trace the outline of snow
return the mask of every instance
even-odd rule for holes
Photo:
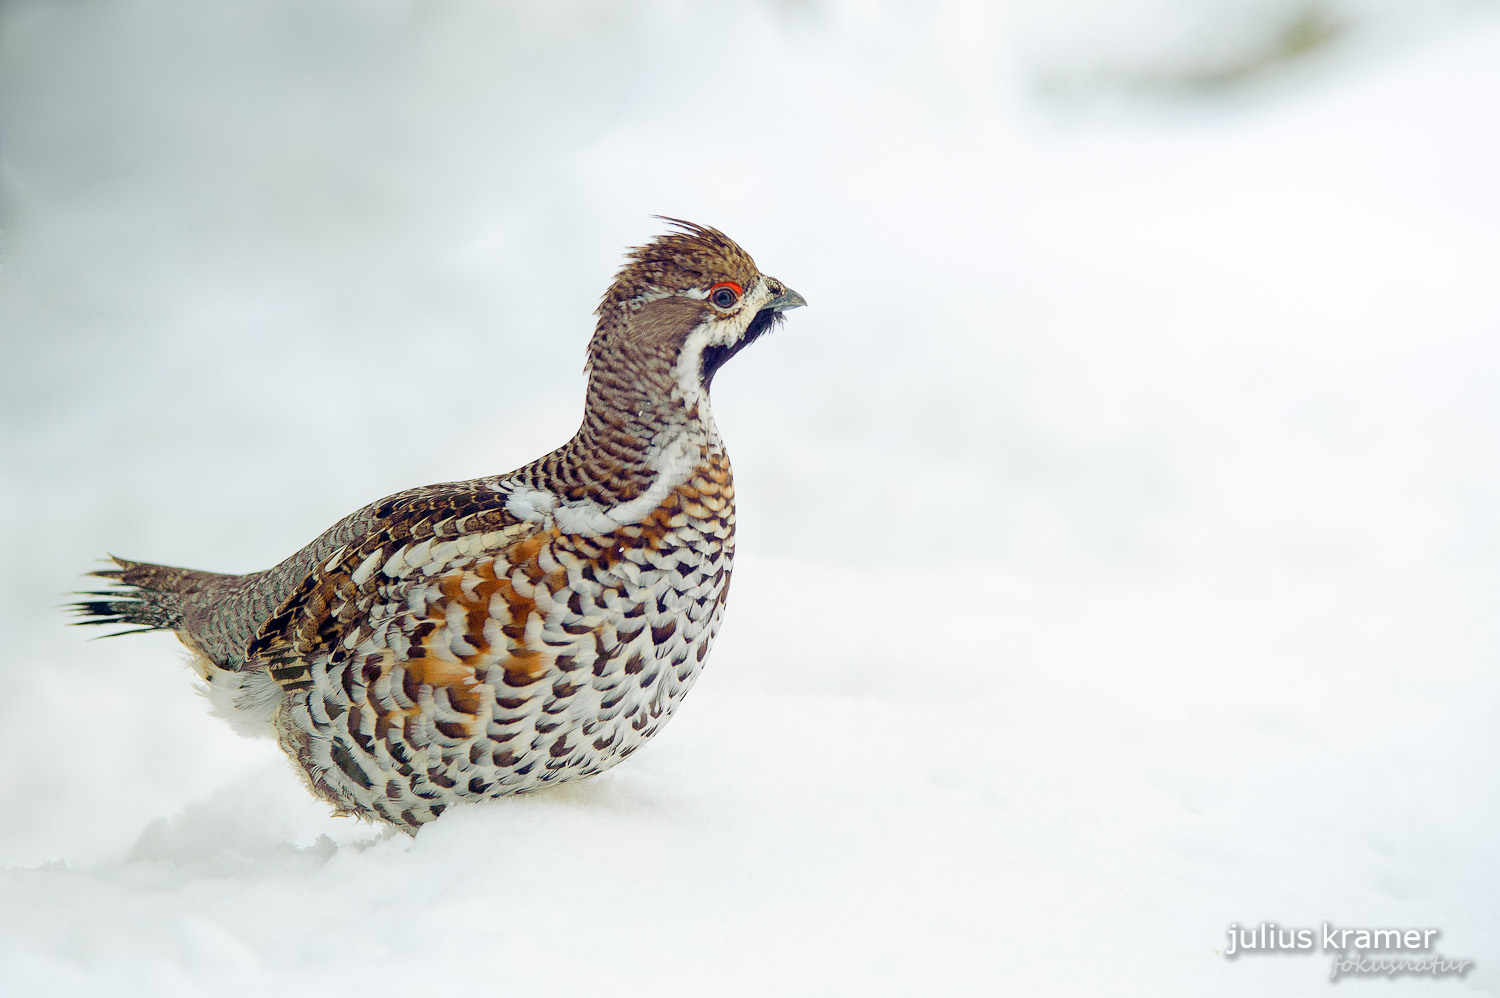
[[[1328,988],[1324,954],[1222,956],[1229,926],[1440,928],[1436,952],[1478,963],[1461,981],[1394,980],[1393,991],[1498,992],[1500,750],[1500,461],[1500,185],[1500,21],[1481,7],[1406,31],[1416,6],[1384,0],[1388,18],[1228,93],[1137,96],[1106,88],[1060,101],[1035,93],[1067,20],[1037,4],[491,4],[114,1],[87,5],[13,4],[0,11],[5,267],[0,276],[1,563],[0,994],[173,995],[479,989],[512,994],[1308,994]],[[716,378],[714,408],[736,466],[740,557],[727,619],[704,676],[668,730],[628,763],[590,783],[447,814],[414,840],[324,813],[270,743],[241,738],[208,714],[170,637],[93,642],[55,609],[104,552],[233,572],[268,566],[355,507],[408,486],[505,471],[558,444],[576,427],[590,311],[626,247],[658,232],[657,213],[720,226],[811,303]],[[1069,53],[1115,67],[1158,52],[1114,33],[1129,4],[1111,10]]]

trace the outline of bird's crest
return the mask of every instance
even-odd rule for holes
[[[602,315],[612,308],[651,292],[676,293],[692,289],[706,290],[718,281],[732,281],[745,288],[752,285],[759,272],[752,258],[734,241],[716,229],[679,219],[657,216],[675,229],[627,252],[627,261],[602,299],[598,312]]]

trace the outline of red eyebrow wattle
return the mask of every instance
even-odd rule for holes
[[[743,290],[741,285],[732,281],[726,281],[717,283],[710,288],[708,293],[711,294],[720,288],[729,288],[733,290],[737,296],[743,296]]]

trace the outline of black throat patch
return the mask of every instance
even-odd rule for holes
[[[741,338],[730,346],[714,345],[704,348],[702,355],[701,383],[706,393],[710,388],[713,377],[726,362],[741,350],[772,329],[774,325],[783,320],[783,313],[769,308],[763,308],[754,317]]]

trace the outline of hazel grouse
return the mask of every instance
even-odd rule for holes
[[[411,489],[357,510],[274,568],[245,575],[218,574],[113,558],[117,568],[97,573],[119,586],[75,606],[88,624],[118,623],[174,632],[190,650],[214,708],[242,731],[273,735],[300,769],[310,790],[340,812],[378,819],[412,832],[455,804],[509,795],[598,773],[620,763],[661,729],[697,678],[721,620],[733,563],[735,512],[731,468],[710,409],[710,385],[717,369],[805,300],[759,268],[738,245],[716,229],[669,219],[674,230],[633,251],[601,302],[588,356],[584,419],[564,446],[509,474]]]

